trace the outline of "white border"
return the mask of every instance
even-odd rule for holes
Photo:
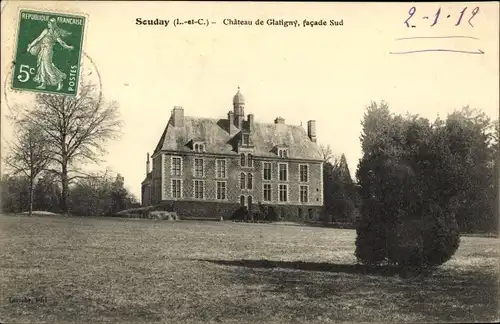
[[[303,183],[309,183],[310,181],[310,168],[308,164],[299,164],[298,169],[298,182]],[[307,181],[302,181],[301,178],[301,166],[306,166],[307,168],[306,172],[307,174]]]
[[[287,162],[279,162],[278,165],[278,179],[277,177],[278,182],[289,182],[290,175],[289,174],[289,167]],[[280,177],[281,176],[280,171],[280,165],[286,165],[286,180],[281,180]]]
[[[183,160],[182,156],[171,156],[170,174],[175,177],[178,176],[183,176]],[[180,175],[176,175],[174,174],[174,170],[173,168],[174,164],[173,162],[174,158],[179,158],[181,160],[180,167]]]
[[[228,179],[227,164],[227,159],[216,159],[215,162],[215,179]],[[223,161],[224,163],[224,177],[218,177],[218,161]]]
[[[205,173],[206,175],[205,168],[205,159],[201,157],[196,157],[196,155],[193,159],[193,169],[192,174],[194,178],[205,178]],[[198,159],[202,160],[202,174],[201,176],[197,176],[196,173],[196,160]]]
[[[228,199],[228,192],[227,181],[223,180],[224,181],[218,180],[215,183],[215,200],[220,201],[227,201]],[[225,183],[225,197],[226,198],[222,199],[217,198],[218,194],[217,196],[218,190],[217,183],[220,183],[218,182]]]
[[[310,205],[310,189],[308,184],[299,184],[299,203],[304,204]],[[305,202],[302,201],[301,191],[302,187],[306,187],[307,193],[307,201]]]
[[[272,195],[273,190],[273,186],[271,182],[267,182],[262,184],[262,201],[265,202],[272,202],[273,200],[273,193]],[[270,200],[265,200],[265,185],[269,185],[270,187]]]
[[[262,161],[262,181],[272,181],[273,170],[273,162],[271,161]],[[271,178],[269,179],[265,179],[265,164],[270,164],[270,171]]]
[[[291,203],[289,198],[290,188],[289,184],[287,183],[279,183],[278,186],[278,202],[282,204],[287,204]],[[285,201],[281,201],[281,197],[280,186],[282,186],[282,185],[286,186],[287,190],[286,188],[287,200]]]
[[[171,179],[171,187],[170,189],[171,193],[171,197],[174,199],[182,199],[183,197],[183,181],[182,179],[174,178],[175,179]],[[174,197],[173,194],[173,181],[180,181],[180,197]]]
[[[192,188],[193,193],[192,195],[193,199],[198,200],[205,200],[206,195],[205,192],[205,181],[203,180],[197,179],[193,179],[193,190]],[[202,198],[197,198],[195,194],[196,192],[196,182],[201,182],[202,184]]]

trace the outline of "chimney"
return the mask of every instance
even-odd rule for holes
[[[178,106],[174,106],[174,109],[172,110],[171,121],[172,126],[177,127],[183,127],[184,125],[184,111],[182,107]]]
[[[234,113],[233,111],[229,111],[228,114],[228,128],[227,130],[230,135],[231,133],[231,124],[235,123],[234,122]]]
[[[311,140],[312,142],[316,142],[316,121],[314,120],[309,120],[307,123],[308,128],[307,129],[308,136]]]
[[[147,155],[146,170],[146,174],[147,176],[150,172],[150,156],[148,152]]]
[[[248,117],[248,127],[250,131],[253,131],[254,127],[254,116],[253,114],[249,114]]]
[[[275,124],[285,124],[285,119],[281,117],[277,117],[274,121]]]

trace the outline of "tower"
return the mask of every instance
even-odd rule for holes
[[[243,95],[242,95],[240,91],[240,87],[238,85],[238,91],[233,98],[233,102],[234,122],[233,120],[234,125],[240,129],[242,129],[244,118],[245,99]]]

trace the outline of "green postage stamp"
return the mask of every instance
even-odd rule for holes
[[[43,92],[55,94],[69,95],[73,96],[77,94],[80,73],[80,69],[86,17],[82,15],[74,15],[45,11],[21,10],[19,19],[12,85],[13,89],[36,92]]]

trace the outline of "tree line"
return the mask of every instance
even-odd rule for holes
[[[388,196],[392,189],[405,191],[414,188],[413,180],[406,182],[396,177],[410,176],[414,178],[420,176],[421,185],[427,188],[426,196],[404,196],[405,200],[430,199],[430,195],[436,195],[444,200],[453,198],[455,219],[461,233],[498,232],[499,120],[493,120],[480,110],[465,107],[450,114],[443,120],[439,118],[433,121],[416,115],[396,115],[390,112],[388,105],[383,102],[381,104],[373,103],[367,107],[362,126],[361,141],[363,156],[358,165],[356,174],[357,184],[351,179],[345,156],[335,157],[329,146],[320,146],[325,160],[323,169],[325,213],[329,221],[356,222],[364,208],[373,201],[371,190],[383,190],[376,196],[382,199],[390,199],[392,205],[401,203]],[[376,206],[386,206],[390,201],[384,201]],[[426,169],[431,167],[439,173],[435,174]]]
[[[137,200],[124,186],[124,178],[118,173],[114,179],[109,172],[91,174],[86,178],[79,179],[69,186],[68,200],[66,205],[71,214],[77,216],[111,216],[120,211],[131,208],[136,208],[141,205]],[[33,201],[30,200],[30,181],[28,177],[20,175],[14,176],[8,174],[3,176],[0,182],[1,187],[2,207],[3,212],[10,213],[30,212],[27,206],[32,205],[32,211],[42,211],[56,213],[62,213],[62,210],[60,201],[62,196],[61,187],[53,176],[48,172],[38,178],[33,188]]]
[[[104,101],[98,87],[90,82],[82,82],[79,93],[76,97],[61,96],[41,93],[36,95],[34,103],[30,105],[17,105],[10,108],[9,118],[14,127],[14,140],[9,143],[8,154],[4,161],[11,172],[2,177],[2,208],[4,212],[28,211],[31,216],[34,207],[47,211],[57,211],[64,214],[88,214],[91,209],[98,214],[103,213],[102,200],[110,199],[111,204],[121,204],[132,199],[129,194],[125,194],[118,178],[112,183],[106,174],[88,174],[83,171],[83,166],[92,163],[98,164],[106,150],[106,145],[109,141],[119,138],[122,126],[117,103]],[[89,202],[90,196],[94,197],[94,203]],[[41,202],[46,198],[45,203]]]

